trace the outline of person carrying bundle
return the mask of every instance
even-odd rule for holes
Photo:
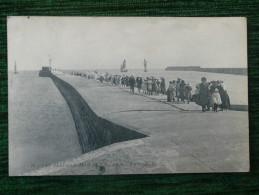
[[[169,82],[170,83],[167,91],[167,101],[170,102],[173,100],[174,101],[175,101],[176,91],[176,81],[174,80]]]
[[[205,112],[206,110],[206,106],[208,106],[209,100],[209,85],[206,81],[206,78],[204,77],[201,78],[201,83],[199,84],[197,90],[198,88],[198,95],[196,103],[197,104],[201,106],[202,106],[202,111]]]
[[[134,93],[134,89],[136,80],[135,80],[133,72],[130,78],[129,77],[129,82],[130,90],[133,94]]]
[[[138,90],[139,93],[141,88],[142,88],[143,80],[140,74],[136,79],[137,86]]]

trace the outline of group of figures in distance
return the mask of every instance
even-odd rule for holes
[[[120,71],[123,72],[127,72],[128,71],[126,67],[126,60],[124,60],[121,66]],[[149,71],[147,69],[147,63],[145,59],[144,60],[144,72],[145,72]]]

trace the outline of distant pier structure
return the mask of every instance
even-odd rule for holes
[[[247,68],[202,68],[199,66],[170,66],[165,69],[167,71],[196,71],[203,72],[220,73],[226,74],[243,75],[247,75]]]
[[[49,67],[45,66],[47,67],[42,67],[42,70],[39,71],[39,76],[42,77],[50,77],[51,75],[51,67]]]

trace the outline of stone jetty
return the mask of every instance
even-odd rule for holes
[[[95,132],[87,132],[90,129],[84,129],[87,133],[82,133],[80,129],[84,128],[76,124],[81,133],[79,137],[81,145],[92,147],[88,152],[85,148],[85,153],[75,158],[55,163],[49,166],[26,173],[25,175],[85,175],[108,174],[136,174],[159,173],[187,173],[210,172],[244,172],[249,171],[249,146],[248,115],[248,111],[227,111],[215,113],[209,112],[203,113],[195,104],[190,104],[188,109],[182,105],[169,104],[158,98],[143,96],[143,94],[130,93],[126,90],[119,87],[108,86],[95,80],[89,80],[83,77],[64,74],[57,72],[53,72],[54,83],[57,85],[67,85],[73,89],[75,93],[80,95],[80,101],[83,101],[79,108],[86,107],[85,111],[85,116],[93,117],[93,114],[98,122],[98,135],[104,138],[109,136],[109,139],[103,139],[96,141],[91,139],[99,139],[101,137],[94,136]],[[111,133],[107,130],[106,125],[113,129]],[[97,121],[89,119],[88,123],[93,123]],[[79,112],[81,109],[76,109],[72,112]],[[90,128],[95,126],[90,124]],[[122,137],[117,139],[117,135]]]

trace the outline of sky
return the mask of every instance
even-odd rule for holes
[[[18,16],[16,17],[8,17],[7,23],[8,43],[8,69],[13,71],[15,62],[18,70],[40,70],[42,66],[48,66],[50,57],[52,67],[62,69],[119,69],[124,59],[126,59],[128,69],[143,69],[143,62],[146,58],[148,69],[164,69],[168,66],[200,66],[206,68],[247,68],[247,30],[245,18],[201,18],[147,17],[32,17]]]

